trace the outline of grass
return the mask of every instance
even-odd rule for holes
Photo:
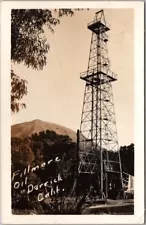
[[[81,197],[77,199],[72,197],[64,197],[60,198],[55,198],[44,200],[46,201],[39,202],[35,200],[29,202],[29,210],[28,208],[24,209],[20,209],[22,210],[16,208],[12,210],[12,214],[19,215],[78,215],[83,214],[87,215],[91,214],[98,215],[126,215],[130,215],[134,214],[134,205],[132,200],[126,200],[128,201],[120,200],[109,200],[108,199],[107,204],[97,205],[90,205],[90,206],[85,204],[85,197]]]
[[[84,197],[81,197],[77,199],[75,198],[71,198],[64,197],[60,198],[57,198],[47,199],[47,201],[45,201],[39,202],[34,200],[29,203],[29,209],[21,209],[21,210],[16,208],[12,210],[12,214],[19,215],[30,215],[34,214],[37,215],[57,215],[69,214],[67,215],[81,214],[83,205],[84,205],[85,201]]]

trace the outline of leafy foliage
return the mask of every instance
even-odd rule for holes
[[[34,154],[30,146],[30,142],[28,138],[23,139],[13,138],[12,137],[11,146],[12,160],[13,168],[20,169],[27,166],[27,165],[32,164],[32,163],[34,159]]]
[[[11,108],[12,112],[18,112],[20,109],[20,107],[24,108],[26,107],[25,103],[21,103],[19,102],[23,97],[23,96],[27,94],[27,85],[26,87],[27,81],[23,79],[19,79],[21,78],[15,74],[13,70],[11,70]]]
[[[47,53],[49,49],[49,45],[45,36],[44,32],[44,28],[46,25],[48,29],[52,32],[54,32],[54,26],[55,26],[61,22],[58,18],[58,17],[62,17],[64,15],[73,15],[73,11],[70,9],[61,9],[55,10],[56,14],[54,16],[57,16],[53,18],[53,15],[52,11],[47,9],[43,10],[44,9],[13,9],[11,13],[11,59],[13,62],[22,63],[29,67],[31,66],[34,69],[43,69],[43,68],[46,64],[46,53]]]
[[[133,176],[134,176],[134,145],[133,143],[128,146],[121,146],[120,148],[121,162],[123,166],[123,172],[125,172]]]
[[[28,67],[39,70],[43,69],[47,62],[46,54],[47,54],[50,47],[45,35],[44,27],[46,26],[51,32],[54,32],[54,27],[60,23],[60,18],[65,15],[68,16],[68,15],[72,16],[74,13],[72,9],[60,9],[56,10],[40,9],[12,9],[11,14],[11,59],[12,63],[19,63],[17,64],[24,63]],[[20,106],[25,107],[27,106],[23,103],[21,104],[19,103],[23,96],[27,94],[27,82],[24,80],[19,78],[19,76],[15,74],[13,70],[11,70],[11,81],[12,85],[11,94],[11,110],[14,114],[20,110]]]
[[[61,174],[62,180],[59,184],[61,188],[65,188],[65,191],[57,196],[52,198],[52,202],[48,202],[47,199],[40,202],[37,201],[37,192],[34,191],[29,195],[22,189],[19,191],[14,190],[12,185],[12,197],[13,201],[12,208],[14,209],[14,213],[16,213],[17,209],[28,210],[28,213],[32,212],[36,214],[78,214],[82,207],[84,203],[84,197],[81,201],[80,197],[84,192],[84,187],[87,191],[87,187],[92,178],[93,183],[92,184],[96,186],[95,177],[89,177],[85,175],[80,177],[80,181],[79,183],[78,190],[76,193],[78,197],[77,202],[67,196],[69,195],[74,183],[74,177],[76,166],[76,144],[72,142],[68,136],[59,135],[52,131],[47,130],[38,134],[33,134],[31,137],[23,139],[16,138],[12,138],[11,142],[12,148],[12,172],[19,170],[23,172],[25,168],[29,165],[32,167],[36,166],[55,158],[58,157],[62,160],[57,164],[52,163],[44,169],[39,169],[35,171],[30,173],[28,177],[28,182],[35,185],[46,182],[47,180],[55,178],[57,174]],[[124,146],[120,148],[121,155],[121,159],[123,164],[124,171],[130,174],[134,167],[134,145],[132,144],[128,146]],[[43,188],[40,190],[45,193],[47,189]]]
[[[28,176],[29,180],[29,183],[34,183],[35,185],[41,183],[45,182],[50,179],[54,179],[60,173],[63,181],[60,187],[65,187],[65,193],[68,194],[71,186],[70,186],[73,181],[74,167],[74,156],[76,144],[71,142],[70,138],[68,136],[58,135],[53,131],[47,131],[45,132],[40,132],[39,134],[35,134],[28,138],[22,139],[16,138],[12,138],[11,142],[12,148],[12,173],[15,171],[23,171],[29,165],[33,166],[40,165],[45,162],[47,162],[51,159],[58,157],[62,160],[57,165],[53,161],[50,165],[45,167],[45,169],[40,169],[32,173]],[[22,197],[20,194],[20,190],[18,191],[12,188],[13,204],[12,208],[18,208],[22,207],[25,198],[25,202],[28,196],[24,193],[24,200]],[[33,195],[30,195],[30,198],[36,198],[37,194],[33,191]],[[17,195],[18,202],[17,205],[15,200]],[[18,176],[15,178],[19,178]],[[14,182],[13,180],[12,186]],[[42,191],[46,191],[45,189]],[[26,208],[28,208],[28,204],[27,206]]]

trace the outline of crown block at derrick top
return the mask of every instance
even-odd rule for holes
[[[88,26],[88,29],[97,34],[106,32],[106,31],[110,30],[110,26],[105,20],[104,13],[102,9],[101,11],[99,11],[95,14],[95,18],[92,22],[88,23],[87,28]]]

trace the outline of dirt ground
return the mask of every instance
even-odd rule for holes
[[[134,213],[134,201],[133,199],[119,200],[112,200],[108,199],[106,204],[100,204],[87,207],[83,212],[83,214],[97,214],[101,215],[104,214],[121,215],[133,215]]]

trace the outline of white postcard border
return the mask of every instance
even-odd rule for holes
[[[17,2],[11,1],[2,2],[1,15],[1,173],[1,201],[2,205],[1,209],[2,217],[2,223],[9,224],[31,224],[29,223],[38,224],[52,224],[56,223],[65,224],[101,224],[106,223],[119,224],[117,223],[123,224],[132,223],[130,224],[143,223],[144,221],[144,2],[124,1],[125,2],[112,1],[90,1],[84,2],[78,1],[46,1],[30,2],[21,1]],[[79,216],[63,215],[33,215],[19,216],[11,214],[11,155],[10,142],[11,134],[10,129],[11,123],[10,100],[10,68],[11,70],[10,61],[10,24],[11,20],[10,15],[11,8],[133,8],[135,12],[134,16],[135,28],[135,70],[135,201],[135,215],[129,215],[120,216],[116,215],[83,215]]]

